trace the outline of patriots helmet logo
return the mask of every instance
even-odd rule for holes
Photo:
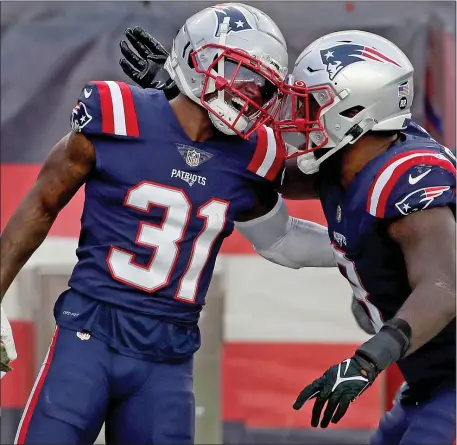
[[[376,61],[382,63],[390,63],[400,67],[400,64],[381,53],[373,48],[355,44],[341,44],[320,51],[320,54],[322,62],[327,68],[328,75],[330,80],[333,80],[342,69],[354,63],[367,60]]]
[[[228,4],[214,5],[213,8],[217,18],[217,22],[215,34],[216,38],[220,36],[220,27],[226,17],[230,17],[228,33],[233,32],[245,31],[246,30],[253,29],[251,25],[250,25],[242,11],[234,6]]]
[[[450,189],[450,186],[432,186],[419,189],[409,194],[402,200],[394,204],[399,212],[403,215],[407,215],[413,212],[426,209],[432,202],[433,200],[437,198]]]

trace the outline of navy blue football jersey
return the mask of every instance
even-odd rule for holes
[[[346,192],[339,186],[319,178],[318,190],[328,225],[329,234],[339,269],[349,282],[357,299],[364,307],[376,330],[395,315],[411,292],[404,258],[400,248],[388,235],[387,228],[389,221],[416,212],[439,206],[450,206],[455,214],[455,195],[456,177],[455,158],[451,151],[437,143],[417,124],[410,122],[408,127],[388,150],[368,163],[356,177]],[[448,378],[455,379],[455,325],[453,321],[436,337],[417,351],[400,361],[399,365],[409,385]]]
[[[275,181],[282,169],[285,155],[276,144],[272,130],[263,126],[251,140],[219,135],[208,141],[199,143],[191,141],[182,128],[162,92],[141,89],[119,82],[90,82],[83,89],[70,119],[73,131],[81,132],[94,144],[96,155],[96,165],[85,186],[85,199],[76,264],[69,283],[70,289],[59,299],[55,311],[58,323],[70,328],[84,329],[103,339],[127,355],[144,358],[189,356],[199,345],[197,322],[210,283],[217,254],[224,239],[232,233],[237,216],[253,207],[258,187],[275,187]],[[167,325],[154,326],[153,319],[168,321]],[[182,331],[181,338],[173,329]],[[160,335],[153,332],[162,329]]]

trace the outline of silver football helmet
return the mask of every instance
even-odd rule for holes
[[[287,96],[276,125],[280,132],[299,132],[305,134],[305,143],[291,157],[303,155],[299,162],[300,168],[307,173],[315,173],[323,161],[347,144],[352,144],[369,131],[401,130],[406,127],[405,120],[411,118],[411,108],[413,100],[413,66],[407,57],[398,47],[388,40],[378,35],[362,31],[352,30],[332,33],[324,36],[310,44],[298,57],[292,75],[287,78],[283,88]],[[329,149],[317,160],[313,152],[321,148]]]
[[[277,25],[265,14],[256,8],[238,3],[228,3],[209,7],[189,18],[174,39],[172,49],[165,66],[182,93],[207,109],[214,126],[223,133],[230,135],[236,134],[246,139],[260,126],[273,120],[280,108],[279,89],[287,71],[288,58],[286,42]]]

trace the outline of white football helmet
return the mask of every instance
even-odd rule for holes
[[[170,55],[165,64],[166,68],[182,93],[207,109],[214,125],[220,131],[229,135],[237,134],[246,140],[261,125],[273,120],[279,110],[279,88],[286,74],[288,61],[287,46],[281,31],[271,18],[256,8],[238,3],[226,3],[207,8],[188,19],[175,38]]]
[[[352,144],[369,131],[400,130],[406,128],[406,120],[411,118],[411,108],[413,100],[413,66],[407,57],[398,47],[388,40],[378,35],[362,31],[353,30],[332,33],[324,36],[310,44],[298,57],[292,75],[288,77],[282,89],[287,96],[276,125],[279,132],[299,132],[305,134],[305,143],[291,157],[303,155],[299,166],[306,173],[315,173],[323,161],[347,144]],[[329,149],[317,160],[313,152],[321,148]]]

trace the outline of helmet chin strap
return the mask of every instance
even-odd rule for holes
[[[303,173],[308,174],[313,174],[318,172],[320,164],[346,145],[352,141],[353,137],[351,136],[345,136],[338,145],[330,150],[321,157],[320,158],[316,158],[313,152],[310,152],[298,157],[297,162],[298,167]]]
[[[372,129],[375,124],[374,119],[369,118],[355,125],[349,130],[347,135],[333,148],[326,152],[324,155],[317,159],[313,153],[307,153],[297,158],[297,166],[304,174],[313,174],[318,172],[320,164],[345,146],[354,143],[368,131]]]

